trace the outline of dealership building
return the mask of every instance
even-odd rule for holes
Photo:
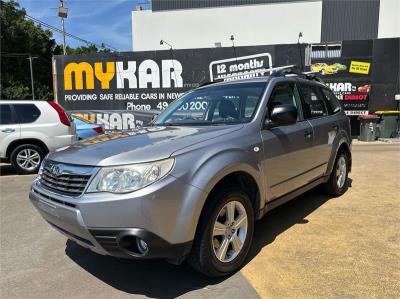
[[[400,96],[400,0],[228,0],[153,0],[150,7],[143,10],[140,4],[132,14],[132,51],[55,56],[53,64],[53,74],[55,79],[55,98],[66,110],[83,114],[92,121],[104,123],[107,129],[129,129],[146,122],[155,110],[165,109],[171,102],[185,92],[210,81],[268,75],[271,68],[294,64],[304,71],[318,72],[320,79],[331,88],[341,102],[346,114],[350,116],[354,137],[359,134],[359,116],[383,110],[397,110]]]
[[[394,0],[252,0],[152,0],[152,10],[132,11],[132,51],[141,51],[163,50],[166,46],[159,43],[161,39],[165,40],[176,49],[223,47],[227,47],[232,45],[230,38],[233,34],[235,46],[247,46],[297,43],[299,32],[303,35],[300,41],[306,43],[334,42],[345,40],[358,40],[400,37],[400,0]]]
[[[351,118],[354,136],[358,134],[359,123],[358,115],[372,113],[378,110],[398,110],[398,102],[394,99],[400,97],[400,38],[400,0],[356,0],[352,1],[336,0],[179,0],[174,1],[160,0],[152,0],[152,10],[137,10],[132,13],[132,51],[148,51],[172,49],[193,49],[227,47],[248,47],[260,45],[292,45],[291,55],[298,57],[296,50],[300,44],[303,48],[299,60],[287,59],[305,67],[305,70],[319,70],[318,65],[339,65],[348,69],[322,78],[334,91],[343,104],[347,113]],[[356,60],[368,66],[368,73],[350,73]],[[277,62],[273,61],[273,66],[279,66]],[[168,42],[161,44],[160,39]]]

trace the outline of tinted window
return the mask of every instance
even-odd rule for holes
[[[15,104],[13,106],[19,123],[31,123],[35,121],[40,115],[40,110],[33,104]]]
[[[325,96],[325,98],[329,114],[333,114],[339,112],[340,110],[340,105],[338,101],[334,95],[331,91],[324,88],[322,88],[322,91]]]
[[[320,117],[328,115],[326,106],[325,105],[325,99],[317,87],[311,85],[307,85],[301,84],[300,88],[303,99],[303,110],[304,118],[313,118]]]
[[[177,126],[186,125],[188,126],[199,125],[203,126],[210,125],[231,124],[249,122],[253,116],[260,100],[265,86],[265,82],[259,82],[255,83],[246,83],[219,85],[201,88],[188,93],[172,103],[158,116],[154,122],[155,125],[172,125]]]
[[[230,110],[228,118],[229,117],[239,118],[240,104],[240,97],[230,96],[229,97],[225,97],[221,100],[217,102],[214,110],[213,121],[216,122],[222,122],[225,120],[226,116],[226,110],[229,105],[230,108],[228,108]]]
[[[13,123],[12,119],[12,115],[10,106],[8,105],[0,105],[0,125],[4,125],[11,124]]]
[[[244,116],[246,118],[251,118],[252,114],[256,107],[258,102],[258,97],[254,96],[249,96],[246,101],[245,103],[245,107]]]
[[[282,105],[292,105],[298,108],[296,97],[295,84],[293,83],[288,82],[284,83],[278,83],[275,87],[270,98],[268,106],[268,115],[270,115],[274,107]],[[300,110],[298,113],[298,121],[300,118]]]

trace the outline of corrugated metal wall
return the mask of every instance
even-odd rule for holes
[[[367,39],[372,39],[377,38],[378,34],[379,12],[380,0],[323,0],[322,9],[322,17],[321,40],[322,42],[329,41],[354,40]]]
[[[339,41],[346,40],[352,40],[373,39],[378,37],[379,14],[380,0],[322,0],[322,24],[315,24],[315,26],[321,26],[321,42]],[[215,7],[260,4],[286,2],[309,1],[318,1],[316,0],[152,0],[152,11],[172,10]]]
[[[308,1],[306,0],[152,0],[152,10],[155,11],[169,10],[186,9],[201,8],[216,7],[229,6],[246,5],[257,4],[272,3],[285,2]],[[316,1],[314,0],[307,0],[310,1]]]

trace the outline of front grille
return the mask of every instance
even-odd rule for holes
[[[56,203],[64,205],[70,207],[75,208],[76,206],[77,205],[61,200],[57,199],[42,192],[41,192],[34,188],[32,188],[32,192],[33,192],[41,196],[42,197],[46,198],[46,199]]]
[[[63,171],[59,174],[55,174],[52,170],[55,165],[60,166],[63,168],[67,168],[68,166],[62,164],[46,163],[44,166],[40,175],[40,183],[46,188],[61,194],[75,197],[81,195],[85,189],[90,179],[92,174],[86,172],[85,174],[69,170],[67,171]]]

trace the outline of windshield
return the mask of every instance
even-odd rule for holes
[[[252,119],[261,97],[264,88],[266,84],[265,82],[257,82],[255,83],[241,83],[217,86],[212,86],[192,91],[186,94],[169,105],[169,107],[160,114],[154,122],[154,125],[185,125],[189,126],[196,125],[202,126],[206,125],[235,124],[248,122]]]

